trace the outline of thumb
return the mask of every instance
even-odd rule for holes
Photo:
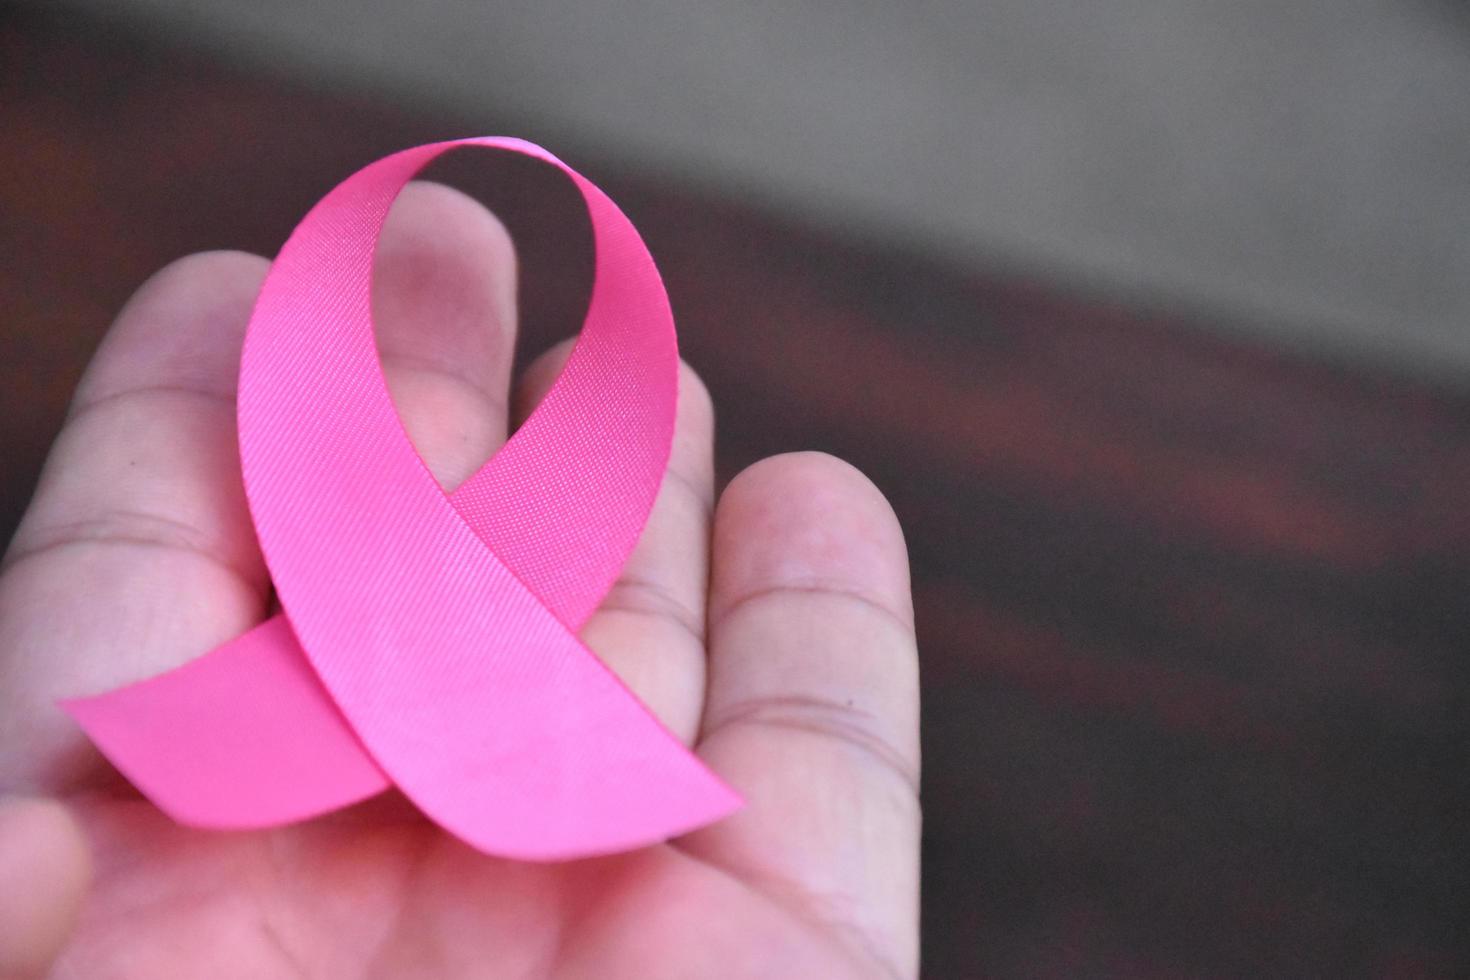
[[[91,865],[89,850],[81,829],[69,810],[56,800],[10,797],[0,799],[0,980],[26,980],[44,975],[64,946],[77,920],[90,881]]]

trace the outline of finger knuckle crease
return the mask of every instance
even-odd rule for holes
[[[613,611],[653,617],[668,621],[686,632],[702,645],[705,639],[703,617],[688,604],[675,597],[667,588],[652,580],[634,576],[622,578],[610,589],[599,608],[604,611]]]
[[[55,524],[37,533],[35,539],[23,548],[7,556],[3,566],[8,569],[24,561],[80,544],[129,546],[160,549],[192,555],[218,567],[264,598],[265,590],[242,565],[221,555],[217,543],[208,535],[192,525],[167,516],[129,509],[113,509],[85,519]]]
[[[752,699],[723,710],[716,731],[737,725],[752,725],[802,733],[838,742],[858,751],[883,770],[896,777],[916,798],[919,792],[919,775],[915,766],[879,730],[879,722],[874,714],[852,703],[809,695],[785,695]]]
[[[179,383],[158,383],[122,389],[73,405],[67,419],[68,426],[75,425],[79,420],[135,402],[158,397],[190,399],[233,412],[235,405],[234,397],[205,387]]]
[[[770,600],[797,597],[839,600],[856,604],[894,625],[906,635],[912,636],[914,627],[910,622],[879,599],[861,590],[840,582],[820,580],[802,582],[791,582],[772,585],[745,593],[724,606],[711,626],[712,630],[730,619],[737,613]]]

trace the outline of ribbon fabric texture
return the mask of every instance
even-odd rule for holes
[[[677,399],[678,359],[672,316],[654,263],[630,221],[599,189],[543,149],[515,138],[474,138],[425,145],[387,156],[344,181],[312,209],[282,248],[258,296],[242,350],[238,400],[239,450],[251,513],[283,612],[180,668],[130,686],[63,704],[103,753],[154,803],[181,823],[208,828],[258,828],[296,821],[351,804],[396,785],[433,821],[483,852],[524,860],[566,859],[631,849],[684,833],[730,814],[742,801],[659,722],[575,636],[616,579],[644,526],[668,463]],[[374,341],[370,299],[373,252],[390,205],[404,185],[435,157],[462,145],[528,154],[561,169],[580,191],[592,223],[596,274],[585,323],[565,368],[543,402],[498,453],[451,495],[442,491],[408,439],[387,391]]]

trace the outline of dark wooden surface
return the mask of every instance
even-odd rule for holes
[[[928,976],[1470,976],[1465,911],[1470,905],[1470,517],[1470,397],[1227,343],[1185,324],[1049,286],[816,234],[755,209],[573,157],[633,215],[666,273],[686,354],[707,378],[721,409],[723,474],[773,451],[819,447],[853,459],[892,497],[912,546],[926,701],[925,957]],[[188,251],[227,246],[270,254],[314,199],[357,166],[411,142],[497,129],[494,119],[430,118],[215,65],[109,28],[0,7],[0,534],[13,528],[81,368],[115,309],[151,270]],[[586,281],[586,241],[563,239],[574,201],[532,167],[456,167],[520,236],[529,350],[575,331]]]

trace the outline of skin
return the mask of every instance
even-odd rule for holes
[[[915,977],[918,968],[918,683],[906,554],[900,528],[885,498],[853,467],[823,454],[780,455],[751,466],[714,499],[712,405],[696,375],[683,368],[674,459],[647,529],[626,571],[582,636],[631,688],[749,802],[736,816],[684,838],[626,855],[554,864],[518,863],[481,855],[446,835],[393,793],[315,821],[258,832],[207,832],[176,826],[129,789],[53,704],[57,698],[99,692],[179,665],[266,616],[270,584],[245,507],[235,452],[233,399],[239,344],[266,260],[238,253],[206,253],[178,261],[148,280],[120,314],[85,375],[0,578],[0,977],[116,978],[431,977]],[[437,184],[412,184],[395,205],[378,252],[373,300],[385,372],[407,431],[443,486],[452,487],[476,469],[552,383],[568,345],[550,351],[512,386],[516,264],[507,233],[478,203]]]

